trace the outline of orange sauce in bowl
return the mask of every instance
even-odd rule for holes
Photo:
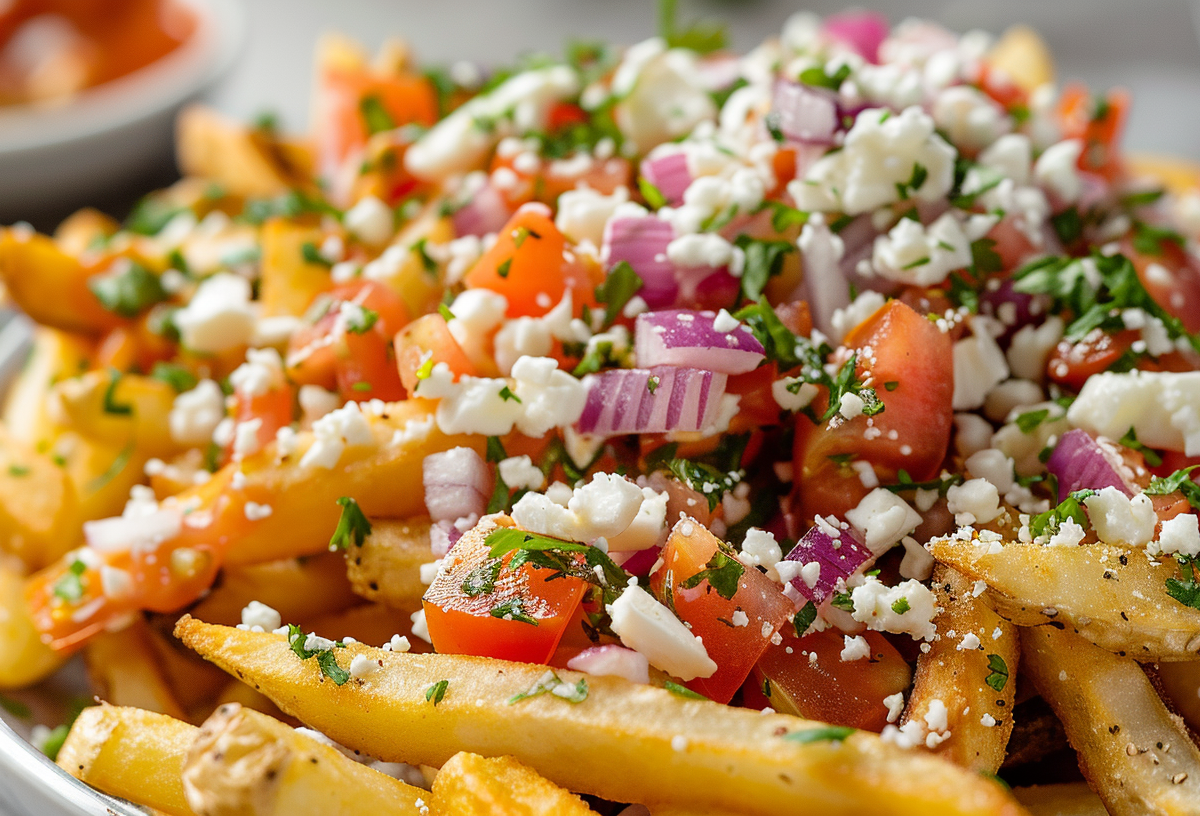
[[[164,57],[185,42],[196,29],[195,13],[175,0],[0,0],[0,105],[53,102],[68,99],[79,92],[129,74]]]

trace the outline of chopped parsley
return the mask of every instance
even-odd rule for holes
[[[1005,661],[1000,655],[994,654],[987,654],[989,673],[985,679],[986,684],[997,692],[1003,691],[1007,684],[1009,679],[1009,670]]]
[[[439,303],[438,310],[439,314],[448,322],[455,319],[455,316],[449,307],[446,303]]]
[[[178,214],[187,211],[187,207],[171,203],[162,194],[152,194],[142,198],[136,203],[123,223],[123,230],[142,235],[152,236],[157,235]]]
[[[380,318],[379,313],[374,310],[359,305],[346,320],[346,331],[355,334],[363,334],[372,329]]]
[[[793,624],[797,637],[802,637],[813,624],[816,620],[817,614],[816,606],[812,600],[808,600],[805,604],[796,614],[793,618]]]
[[[1030,434],[1042,423],[1049,417],[1050,411],[1048,408],[1044,408],[1031,411],[1025,412],[1018,415],[1015,419],[1015,423],[1022,433],[1026,434]]]
[[[689,459],[674,457],[679,445],[670,443],[656,450],[646,461],[647,471],[664,470],[669,472],[678,480],[705,497],[711,513],[719,505],[725,493],[731,491],[742,481],[744,474],[740,470],[724,472],[709,464]]]
[[[794,242],[757,239],[742,233],[735,240],[735,245],[743,250],[745,257],[744,269],[740,279],[742,292],[741,297],[751,301],[758,301],[768,281],[781,273],[785,256],[796,249]]]
[[[537,620],[531,616],[525,613],[525,600],[519,596],[514,596],[498,604],[489,610],[489,614],[495,618],[510,620],[537,626]]]
[[[1082,507],[1083,500],[1097,493],[1093,490],[1078,490],[1072,492],[1057,506],[1030,519],[1029,524],[1030,533],[1035,539],[1045,536],[1051,536],[1058,532],[1063,524],[1070,519],[1080,526],[1086,528],[1088,524],[1088,519]]]
[[[815,87],[825,88],[830,90],[837,91],[850,75],[852,70],[849,64],[843,64],[837,68],[833,74],[829,74],[824,66],[813,66],[801,72],[798,79],[803,83]]]
[[[325,649],[307,649],[308,636],[297,626],[289,623],[287,637],[290,648],[302,661],[310,659],[315,657],[321,674],[333,681],[336,686],[344,685],[350,678],[349,672],[339,666],[336,659],[334,648],[345,648],[345,644],[339,641],[332,643],[332,647]]]
[[[82,577],[86,571],[87,567],[81,560],[75,559],[69,565],[66,572],[53,584],[53,595],[69,603],[78,603],[84,596],[84,582]]]
[[[363,97],[359,103],[359,110],[369,135],[374,135],[378,133],[395,129],[396,124],[392,116],[387,110],[379,96],[372,94]]]
[[[460,585],[461,590],[465,596],[471,598],[490,593],[495,590],[495,584],[503,565],[501,558],[489,558],[481,564],[472,569]]]
[[[506,385],[500,390],[499,395],[503,401],[514,401],[521,404],[522,400]]]
[[[15,463],[8,466],[8,471],[9,475],[18,478],[26,476],[31,472],[29,467]]]
[[[303,259],[306,263],[330,267],[332,263],[322,255],[317,245],[313,242],[304,242],[301,247],[301,254]]]
[[[110,371],[110,379],[103,396],[102,409],[105,414],[128,416],[133,413],[133,405],[126,403],[116,403],[115,398],[115,392],[122,378],[122,374],[114,367]]]
[[[651,210],[657,210],[663,207],[667,204],[667,199],[657,186],[652,183],[644,177],[639,176],[638,181],[639,190],[642,196]]]
[[[626,305],[643,286],[643,281],[630,264],[622,260],[611,269],[603,282],[595,287],[595,297],[599,303],[605,304],[604,328],[611,326],[621,314]]]
[[[833,593],[830,603],[833,607],[849,612],[854,612],[854,603],[850,592]]]
[[[169,299],[158,276],[139,263],[124,258],[122,262],[115,263],[108,273],[90,278],[87,283],[89,289],[105,309],[122,317],[131,318],[136,317],[149,307]]]
[[[366,537],[371,534],[372,527],[369,521],[363,513],[356,500],[350,497],[342,497],[337,500],[337,504],[342,508],[338,524],[330,540],[329,549],[333,551],[343,551],[348,549],[351,543],[358,547],[362,546]]]
[[[512,256],[499,264],[497,268],[497,275],[501,278],[506,279],[510,273],[512,261]]]
[[[189,370],[185,367],[174,363],[156,362],[151,372],[151,378],[167,383],[178,393],[193,389],[199,382],[198,378]]]
[[[894,613],[898,615],[902,615],[910,611],[911,607],[907,597],[902,597],[894,602],[891,607]]]
[[[535,684],[526,691],[517,694],[509,698],[508,704],[512,705],[522,701],[546,694],[552,695],[573,704],[577,704],[587,699],[589,690],[586,678],[582,678],[576,683],[570,683],[563,680],[553,671],[547,671]]]
[[[667,679],[663,684],[663,688],[676,696],[687,699],[700,700],[708,700],[711,699],[683,685]]]
[[[1196,558],[1176,554],[1176,558],[1180,566],[1180,578],[1168,578],[1165,582],[1165,588],[1168,595],[1181,604],[1196,609],[1200,609],[1200,583],[1197,579]]]
[[[807,729],[791,732],[783,736],[783,740],[804,744],[823,742],[839,742],[843,741],[853,734],[856,729],[844,726],[827,726],[823,727]]]
[[[906,182],[897,182],[895,186],[899,197],[902,201],[908,199],[911,193],[917,192],[924,184],[928,178],[928,171],[926,167],[919,163],[914,163],[910,179]]]
[[[427,702],[431,702],[435,708],[444,698],[449,685],[449,680],[442,679],[430,686],[425,693],[425,698]]]
[[[1168,495],[1179,491],[1186,498],[1193,508],[1200,510],[1200,485],[1193,481],[1190,474],[1197,466],[1191,466],[1183,469],[1177,470],[1167,477],[1152,477],[1150,484],[1143,492],[1148,495]]]
[[[492,558],[500,558],[512,552],[506,568],[513,570],[525,565],[552,571],[556,574],[545,580],[566,576],[578,578],[602,590],[605,604],[614,602],[627,585],[630,575],[612,561],[610,557],[598,548],[574,542],[565,541],[513,528],[499,527],[488,534],[485,540]]]
[[[681,586],[686,589],[696,588],[702,581],[707,581],[711,589],[727,600],[732,599],[738,590],[740,581],[745,569],[740,561],[718,548],[702,569],[681,582]]]

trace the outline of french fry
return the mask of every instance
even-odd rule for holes
[[[3,420],[4,428],[11,437],[29,446],[48,445],[53,435],[53,423],[46,411],[46,397],[52,385],[59,380],[79,374],[88,367],[93,343],[80,336],[45,326],[37,326],[34,330],[33,347],[29,357],[9,389],[4,401]]]
[[[1030,812],[1032,816],[1108,816],[1108,812],[1099,798],[1084,781],[1060,784],[1014,788],[1013,794]]]
[[[181,778],[190,804],[201,816],[325,816],[342,813],[402,814],[418,816],[430,794],[367,767],[269,717],[235,704],[220,707],[204,724],[190,752]]]
[[[594,816],[594,811],[577,796],[551,783],[532,769],[511,757],[486,758],[475,754],[460,752],[447,761],[435,778],[432,788],[431,816],[511,816],[516,813],[526,816]]]
[[[894,814],[1019,814],[1024,811],[996,784],[935,757],[897,748],[861,731],[839,740],[821,724],[777,714],[769,715],[678,697],[667,691],[610,677],[586,677],[574,672],[558,672],[564,683],[587,681],[587,698],[575,705],[552,694],[519,699],[545,677],[546,667],[464,656],[400,654],[351,645],[334,653],[344,667],[359,653],[383,665],[372,677],[338,686],[322,677],[315,660],[301,661],[283,636],[211,626],[184,616],[175,632],[188,647],[262,691],[284,710],[345,745],[385,760],[439,766],[460,750],[491,756],[511,755],[562,787],[619,801],[718,808],[744,814],[773,814],[793,808],[842,815],[884,808]],[[435,686],[441,686],[442,699],[434,704]]]
[[[12,438],[0,427],[0,548],[18,556],[30,570],[36,570],[56,560],[80,541],[79,512],[74,486],[66,474],[47,456]]]
[[[17,689],[33,684],[55,671],[63,662],[64,658],[43,644],[31,618],[24,594],[24,577],[19,567],[6,558],[0,558],[0,689]]]
[[[420,608],[420,600],[426,588],[420,581],[420,566],[434,559],[430,546],[430,522],[425,519],[418,521],[373,521],[371,534],[365,538],[361,547],[351,546],[345,553],[347,574],[355,592],[368,600],[407,610]]]
[[[969,579],[985,581],[997,612],[1022,627],[1054,621],[1067,624],[1094,643],[1117,654],[1126,654],[1141,660],[1193,660],[1200,649],[1200,611],[1181,604],[1165,593],[1166,579],[1178,576],[1178,566],[1170,559],[1152,563],[1141,553],[1098,544],[1075,547],[1049,547],[1015,541],[991,552],[989,545],[952,539],[932,541],[930,549],[936,559],[965,574]]]
[[[155,626],[146,626],[143,631],[145,642],[153,653],[154,661],[170,690],[171,695],[188,714],[187,721],[195,723],[202,721],[211,713],[213,702],[230,682],[226,674],[210,664],[200,659],[168,633],[163,633]]]
[[[1164,705],[1140,666],[1130,658],[1117,656],[1076,635],[1050,626],[1038,626],[1022,631],[1023,662],[1033,682],[1061,720],[1072,745],[1078,753],[1081,770],[1113,816],[1200,814],[1200,750]]]
[[[187,719],[184,711],[173,695],[170,687],[157,663],[156,656],[146,637],[144,621],[139,620],[132,625],[118,632],[105,632],[91,639],[84,652],[84,659],[97,697],[116,706],[133,707],[169,716],[179,720]]]
[[[415,249],[422,240],[432,245],[444,243],[454,238],[455,234],[451,220],[440,212],[440,208],[431,202],[421,213],[402,229],[393,241],[393,245],[408,250],[401,264],[384,280],[404,301],[411,314],[420,315],[435,310],[445,284],[438,276],[432,275],[425,269],[422,255]]]
[[[987,61],[991,66],[1000,70],[1019,87],[1026,92],[1031,92],[1044,85],[1054,81],[1055,67],[1050,49],[1037,31],[1027,26],[1019,25],[1008,29],[987,55]]]
[[[185,798],[181,775],[188,750],[198,733],[198,728],[166,716],[138,709],[103,705],[84,709],[75,722],[57,757],[57,764],[69,774],[108,794],[126,799],[174,816],[195,816]]]
[[[348,447],[335,467],[309,466],[302,468],[297,464],[313,441],[312,434],[301,433],[296,454],[277,464],[274,443],[241,464],[245,477],[244,497],[271,505],[272,515],[255,523],[226,554],[227,566],[267,562],[325,551],[339,517],[338,497],[353,496],[368,517],[408,518],[425,512],[421,462],[431,453],[462,445],[482,450],[481,436],[444,435],[433,422],[432,406],[424,400],[412,400],[388,405],[385,417],[368,416],[373,436],[372,444]],[[400,431],[407,437],[393,444],[395,432]]]
[[[202,720],[206,719],[218,708],[223,705],[236,704],[295,726],[300,725],[299,721],[283,713],[270,699],[238,679],[230,680],[221,693],[215,700],[209,711]]]
[[[299,622],[341,611],[360,603],[361,599],[353,592],[339,554],[322,553],[302,560],[290,558],[267,563],[235,567],[223,571],[214,589],[190,611],[194,617],[212,623],[235,625],[241,622],[241,611],[252,601],[258,601],[277,610],[285,622]]]
[[[51,238],[33,232],[27,228],[14,227],[0,230],[0,277],[9,295],[19,308],[38,323],[67,331],[90,335],[96,335],[121,325],[122,319],[104,308],[86,284],[93,271],[83,265],[79,260],[60,249]]]
[[[148,456],[167,457],[179,451],[180,446],[172,440],[168,419],[177,392],[165,381],[145,376],[127,374],[118,376],[108,371],[91,371],[58,383],[49,390],[46,408],[58,426],[92,438],[125,443],[135,442],[138,450]]]
[[[320,229],[280,218],[272,218],[264,224],[261,234],[261,281],[260,296],[265,314],[302,316],[319,293],[329,290],[332,286],[332,280],[327,266],[305,260],[302,247],[308,243],[319,245],[322,239]]]
[[[284,194],[294,187],[306,187],[307,174],[305,168],[294,166],[301,153],[281,146],[262,132],[253,130],[209,108],[199,104],[186,107],[176,119],[176,150],[179,166],[185,175],[202,177],[221,186],[230,195],[250,197],[267,197]]]
[[[1170,701],[1173,710],[1177,712],[1194,732],[1200,733],[1200,661],[1161,663],[1156,668],[1158,686],[1164,697]]]
[[[1016,628],[993,611],[974,595],[972,582],[952,569],[939,565],[934,572],[933,581],[938,606],[942,609],[936,620],[941,637],[918,659],[914,685],[903,719],[923,722],[933,701],[938,700],[945,705],[951,737],[934,747],[933,751],[968,769],[994,773],[1000,768],[1012,728],[1019,646]],[[960,648],[968,635],[974,635],[981,644],[979,648]],[[1003,667],[1002,674],[991,669]]]
[[[78,517],[82,521],[120,515],[133,487],[144,480],[144,466],[149,457],[138,450],[134,441],[116,441],[86,436],[71,429],[58,434],[50,450],[51,458],[61,462],[64,470],[73,484],[78,504]]]

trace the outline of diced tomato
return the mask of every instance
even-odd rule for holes
[[[1180,319],[1189,333],[1200,333],[1200,265],[1174,238],[1163,238],[1157,241],[1157,251],[1150,253],[1139,252],[1129,239],[1122,241],[1122,252],[1132,261],[1142,284],[1153,299],[1170,314]]]
[[[438,576],[426,592],[422,602],[431,639],[437,652],[444,654],[465,654],[531,663],[545,663],[550,660],[581,602],[587,585],[577,577],[557,577],[554,571],[523,565],[514,570],[507,568],[513,553],[495,559],[491,558],[485,532],[476,527],[457,542]]]
[[[986,61],[982,61],[979,65],[979,76],[977,82],[981,90],[1009,111],[1021,108],[1027,108],[1028,102],[1026,91],[1011,80],[1005,72],[994,67]]]
[[[259,448],[264,447],[275,439],[277,430],[292,423],[295,394],[295,389],[285,381],[276,384],[264,393],[249,396],[240,389],[236,389],[234,395],[235,401],[234,418],[240,424],[258,419],[261,423],[256,434]],[[226,452],[227,456],[232,456],[232,442]]]
[[[572,304],[577,314],[585,304],[594,304],[594,290],[598,271],[577,256],[566,257],[566,240],[550,218],[548,209],[538,206],[526,206],[515,213],[499,234],[496,242],[476,263],[464,278],[468,287],[489,289],[504,295],[508,299],[508,317],[543,315],[559,303],[569,289],[572,294]]]
[[[769,363],[749,372],[729,377],[726,387],[726,393],[740,395],[739,410],[729,430],[734,433],[767,425],[778,425],[780,420],[780,409],[772,394],[773,383],[778,377],[777,367],[775,363]]]
[[[797,416],[794,449],[795,483],[792,496],[794,509],[809,521],[815,514],[842,516],[867,493],[855,471],[844,464],[849,460],[870,461],[882,481],[894,481],[901,469],[918,482],[934,477],[945,458],[952,426],[953,364],[950,339],[931,322],[898,300],[892,300],[847,335],[844,345],[860,352],[857,364],[859,378],[869,377],[886,409],[869,419],[863,415],[831,426],[828,422],[819,427],[803,416]],[[828,398],[822,394],[813,403],[815,411],[822,412]]]
[[[911,667],[882,634],[869,631],[863,634],[871,648],[871,657],[848,662],[840,659],[845,640],[838,630],[828,630],[797,638],[791,626],[785,626],[782,643],[769,645],[754,667],[751,681],[767,698],[769,705],[777,711],[824,722],[878,732],[887,722],[887,708],[883,703],[883,698],[910,689]]]
[[[1057,344],[1047,361],[1047,375],[1052,381],[1076,391],[1080,390],[1087,379],[1095,374],[1105,371],[1120,359],[1140,337],[1140,332],[1133,330],[1126,330],[1113,334],[1093,332],[1079,342],[1074,343],[1063,341]]]
[[[574,125],[587,123],[589,118],[588,113],[580,106],[565,102],[560,102],[552,106],[547,117],[547,130],[552,133],[561,129],[570,127]]]
[[[318,77],[317,100],[318,109],[316,139],[320,170],[324,174],[331,177],[347,157],[364,146],[372,132],[384,124],[396,127],[411,123],[431,125],[436,121],[438,113],[436,94],[429,80],[416,74],[379,74],[365,67],[327,66]]]
[[[137,548],[103,555],[105,566],[123,570],[129,578],[129,587],[112,597],[104,592],[99,569],[77,565],[73,557],[66,557],[31,577],[26,593],[35,625],[46,641],[56,650],[71,650],[125,616],[143,610],[166,613],[178,611],[204,594],[211,587],[229,545],[244,535],[251,522],[245,515],[246,492],[227,490],[234,469],[227,467],[206,483],[179,494],[179,506],[194,507],[178,534],[154,548]]]
[[[397,401],[404,398],[406,391],[402,384],[396,364],[393,358],[393,346],[380,332],[369,331],[359,334],[346,332],[341,350],[345,355],[338,358],[336,369],[337,390],[342,399],[361,402],[376,399],[387,401]]]
[[[445,363],[457,379],[465,375],[475,376],[477,370],[449,331],[446,320],[439,314],[427,314],[409,324],[394,337],[395,361],[402,384],[409,394],[419,396],[418,387],[420,380],[428,376],[428,371],[438,364]]]
[[[725,704],[732,698],[770,642],[772,636],[795,612],[792,602],[782,594],[780,587],[756,569],[744,567],[736,558],[732,550],[697,521],[689,518],[676,525],[661,553],[662,566],[651,574],[651,589],[699,637],[719,669],[710,677],[691,680],[686,684],[697,692]]]
[[[1130,107],[1130,97],[1127,91],[1118,89],[1109,91],[1105,97],[1094,97],[1085,86],[1072,82],[1064,88],[1060,99],[1059,110],[1064,138],[1075,138],[1083,140],[1085,147],[1078,163],[1079,169],[1099,174],[1112,181],[1123,171],[1119,150],[1119,142]]]

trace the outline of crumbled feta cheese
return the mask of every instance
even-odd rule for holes
[[[271,607],[257,601],[251,601],[241,612],[241,625],[253,632],[257,626],[262,632],[272,632],[281,627],[282,623],[280,613]]]
[[[854,605],[852,618],[874,630],[896,633],[907,633],[915,640],[932,641],[937,632],[933,620],[938,610],[935,597],[930,589],[919,581],[910,579],[894,587],[887,587],[874,576],[867,576],[863,583],[851,590],[851,598]],[[896,612],[897,606],[906,611]]]
[[[1109,485],[1083,501],[1088,513],[1089,520],[1101,541],[1111,544],[1122,544],[1132,546],[1143,546],[1152,540],[1157,522],[1157,517],[1150,497],[1142,493],[1135,495],[1132,499],[1116,488]]]
[[[961,651],[972,651],[981,649],[981,642],[978,636],[973,633],[967,633],[962,638],[958,645],[956,646],[956,650]]]
[[[653,666],[685,681],[710,676],[717,670],[717,665],[708,655],[704,646],[670,610],[637,585],[630,585],[607,609],[612,621],[612,628],[624,645],[644,655]]]
[[[869,644],[865,638],[860,635],[858,636],[844,635],[844,647],[840,654],[841,661],[846,662],[850,662],[870,657],[871,653],[871,649]]]
[[[395,228],[394,214],[385,202],[372,195],[366,195],[344,214],[343,223],[348,230],[365,243],[374,247],[381,247],[390,240]]]
[[[251,521],[256,521],[264,519],[272,515],[274,509],[269,505],[248,501],[244,507],[244,514],[247,519]]]
[[[1012,121],[1002,107],[982,92],[969,85],[956,85],[941,91],[934,102],[932,113],[935,122],[954,144],[968,150],[979,150],[992,144],[1012,128]]]
[[[133,579],[131,574],[126,570],[113,567],[106,564],[101,566],[100,570],[101,588],[104,595],[111,599],[121,599],[130,594],[133,588]]]
[[[942,282],[950,272],[968,266],[971,262],[970,244],[957,218],[952,213],[945,213],[927,228],[919,221],[903,218],[884,236],[876,237],[872,259],[872,267],[880,275],[888,279],[919,286],[930,286]]]
[[[758,528],[751,527],[746,533],[741,550],[737,555],[739,561],[749,567],[761,566],[766,568],[768,577],[776,581],[781,581],[775,565],[783,559],[783,553],[773,534]]]
[[[953,408],[957,411],[977,408],[983,405],[989,391],[1009,376],[1007,359],[994,338],[991,328],[994,323],[985,317],[975,317],[970,321],[971,335],[955,342],[953,348],[954,388],[952,402]]]
[[[219,385],[212,380],[206,379],[200,381],[195,387],[176,396],[168,420],[172,440],[187,447],[197,447],[207,445],[212,438],[217,427],[225,417],[225,397]]]
[[[331,469],[336,466],[345,448],[371,444],[374,439],[369,423],[361,412],[357,403],[351,401],[341,408],[336,409],[315,422],[313,426],[314,441],[301,459],[300,467],[316,466]]]
[[[509,457],[499,462],[498,467],[501,477],[507,486],[511,489],[540,490],[545,482],[545,477],[541,469],[534,465],[528,454],[514,457]]]
[[[299,390],[298,398],[303,424],[310,425],[337,408],[341,405],[341,400],[337,394],[316,385],[302,385]]]
[[[882,703],[888,708],[887,722],[892,723],[897,722],[903,712],[905,703],[903,692],[898,692],[884,698]]]
[[[381,671],[382,667],[377,659],[372,659],[363,654],[357,654],[352,658],[349,670],[350,676],[354,679],[361,680],[366,679]]]
[[[181,342],[185,347],[198,352],[216,354],[248,344],[255,331],[258,310],[251,300],[250,282],[238,275],[224,272],[213,275],[202,282],[188,304],[174,313],[173,322],[179,330]]]
[[[1067,518],[1060,525],[1058,529],[1046,542],[1048,546],[1075,547],[1082,543],[1086,535],[1085,529],[1072,518]]]
[[[667,259],[676,266],[682,268],[715,268],[726,267],[733,263],[734,257],[740,250],[720,235],[713,233],[702,233],[682,236],[671,241],[667,247]]]
[[[834,342],[841,342],[845,335],[877,312],[879,308],[885,305],[885,297],[880,293],[873,290],[866,290],[859,293],[855,299],[847,307],[835,310],[831,319],[833,330],[830,339]]]
[[[1037,160],[1034,166],[1034,180],[1064,204],[1073,204],[1078,200],[1083,188],[1077,165],[1084,148],[1083,140],[1071,139],[1055,144],[1047,148]]]
[[[842,396],[839,402],[839,408],[838,413],[843,417],[848,420],[862,415],[865,405],[865,401],[856,394],[849,392],[845,392]]]
[[[922,517],[897,495],[883,488],[877,488],[866,495],[855,508],[846,513],[846,520],[863,536],[865,545],[876,555],[882,554],[922,523]]]
[[[1200,555],[1200,521],[1194,513],[1185,513],[1162,522],[1161,531],[1154,554],[1179,554],[1191,557]],[[1148,552],[1153,548],[1148,547]]]
[[[586,187],[564,192],[558,198],[555,224],[566,236],[577,243],[586,240],[598,246],[602,244],[605,226],[619,206],[629,200],[629,190],[623,186],[618,186],[609,196]]]
[[[956,523],[962,526],[988,523],[998,517],[1002,511],[999,506],[1000,497],[996,486],[986,479],[978,478],[969,480],[961,484],[951,486],[947,491],[947,508],[955,517]]]
[[[749,618],[743,610],[737,608],[731,616],[731,622],[734,627],[746,627],[749,623]]]
[[[993,727],[997,724],[997,720],[989,713],[986,713],[981,716],[980,723],[985,727]]]
[[[795,377],[786,377],[772,382],[772,395],[776,403],[784,410],[795,412],[802,410],[809,405],[819,392],[818,387]]]
[[[927,580],[931,576],[934,564],[934,558],[925,547],[909,536],[905,536],[901,541],[905,549],[905,553],[900,565],[899,570],[901,577],[908,579],[915,579],[921,581]]]
[[[662,38],[652,38],[627,49],[613,79],[612,92],[618,100],[613,109],[613,117],[623,136],[640,152],[647,152],[653,147],[689,133],[700,123],[715,118],[717,108],[702,81],[695,52],[683,49],[667,49]]]
[[[1087,379],[1079,395],[1068,411],[1067,418],[1073,425],[1098,435],[1119,439],[1132,428],[1139,442],[1152,447],[1184,452],[1188,456],[1200,456],[1200,372],[1149,372],[1136,370],[1122,373],[1102,372]]]

